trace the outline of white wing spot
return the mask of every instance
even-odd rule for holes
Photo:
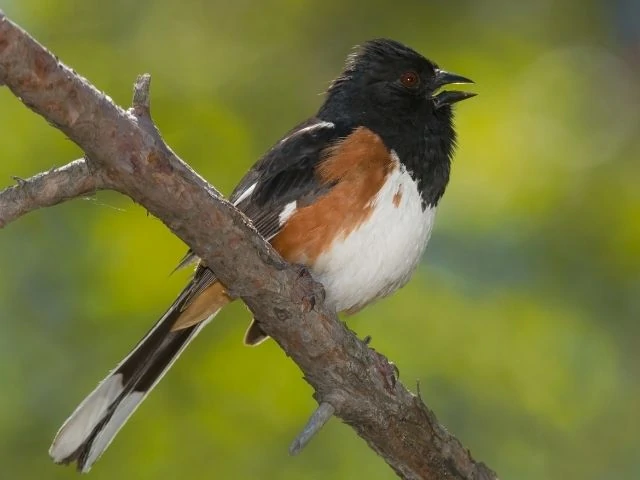
[[[297,207],[297,203],[298,202],[294,201],[286,205],[282,211],[279,216],[279,224],[280,226],[284,225],[289,218],[295,213]]]
[[[255,189],[257,184],[257,182],[248,187],[244,192],[243,190],[242,194],[233,202],[234,206],[236,206],[251,195]]]
[[[279,143],[283,143],[287,141],[292,137],[317,129],[326,128],[334,128],[334,124],[330,122],[320,121],[320,122],[310,125],[294,132],[293,134],[282,139]]]

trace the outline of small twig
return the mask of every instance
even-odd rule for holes
[[[145,73],[138,76],[134,85],[134,90],[132,102],[132,107],[128,110],[138,118],[138,122],[146,130],[154,136],[161,148],[169,150],[169,148],[164,141],[157,126],[153,121],[150,110],[150,92],[151,74]]]
[[[150,108],[150,89],[151,75],[147,73],[138,76],[134,86],[134,91],[132,105],[135,114],[139,116],[149,116]]]
[[[300,434],[293,441],[289,448],[289,453],[292,455],[297,455],[308,443],[311,439],[326,423],[333,415],[336,409],[330,404],[322,401],[311,417]]]
[[[69,199],[89,194],[104,187],[100,176],[93,176],[89,170],[85,159],[78,159],[64,166],[47,171],[26,179],[15,176],[11,177],[17,182],[17,184],[0,191],[0,229],[10,222],[31,211],[44,207],[52,206]]]

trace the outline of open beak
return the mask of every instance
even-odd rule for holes
[[[476,93],[460,91],[446,90],[432,96],[436,109],[446,105],[450,105],[457,102],[476,96]],[[475,82],[465,77],[439,69],[436,70],[434,85],[436,89],[451,84],[470,84]]]

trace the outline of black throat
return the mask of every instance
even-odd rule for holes
[[[413,124],[398,125],[394,128],[385,127],[373,130],[380,135],[387,146],[397,154],[401,162],[416,182],[422,198],[423,209],[437,206],[444,193],[450,177],[451,161],[455,145],[455,132],[453,128],[451,111],[450,107],[445,107],[429,115],[427,121],[418,121]]]
[[[430,105],[423,105],[417,109],[396,108],[390,104],[388,111],[368,108],[364,101],[362,105],[353,105],[354,98],[336,97],[330,96],[317,114],[318,118],[334,123],[339,130],[350,131],[363,125],[380,136],[389,150],[395,152],[403,166],[415,181],[422,198],[422,209],[436,206],[443,195],[449,180],[452,156],[455,146],[455,136],[451,106],[444,106],[434,111]]]

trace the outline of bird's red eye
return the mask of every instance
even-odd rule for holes
[[[403,73],[400,77],[400,81],[402,85],[408,88],[414,88],[418,86],[420,82],[420,78],[416,72],[412,71],[408,71]]]

